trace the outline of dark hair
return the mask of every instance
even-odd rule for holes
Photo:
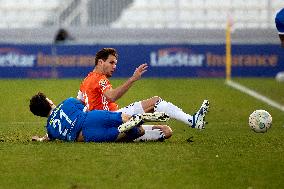
[[[116,50],[113,48],[104,48],[102,49],[96,53],[95,61],[95,65],[99,64],[98,63],[98,60],[101,59],[105,61],[110,56],[108,55],[112,55],[116,57],[116,59],[118,59],[118,55]]]
[[[34,115],[35,115],[43,117],[47,117],[51,109],[51,105],[49,103],[46,99],[46,95],[45,95],[39,91],[38,94],[34,95],[30,100],[30,106],[29,104],[30,110]]]

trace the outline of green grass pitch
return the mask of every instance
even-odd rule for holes
[[[244,189],[269,188],[284,188],[284,113],[257,100],[225,85],[223,79],[143,79],[137,82],[118,103],[122,106],[128,105],[132,102],[156,95],[179,106],[186,112],[193,114],[199,107],[204,99],[208,98],[211,104],[210,111],[207,117],[208,124],[205,130],[200,131],[193,129],[178,121],[171,120],[167,123],[172,127],[174,133],[172,138],[164,142],[128,143],[74,143],[54,142],[46,143],[30,142],[31,136],[45,133],[44,129],[45,119],[36,117],[31,114],[28,107],[30,97],[39,91],[45,92],[56,104],[71,96],[76,97],[80,79],[40,79],[38,80],[0,80],[1,91],[0,96],[0,188],[30,188],[43,189],[47,188],[74,189],[111,188],[142,188],[151,189],[166,188],[215,189],[240,188]],[[284,105],[284,83],[278,83],[273,79],[235,79],[240,83],[257,91]],[[248,117],[255,109],[264,109],[270,112],[273,118],[273,127],[266,133],[262,134],[251,131],[248,126]],[[119,85],[124,79],[112,79],[113,87]]]

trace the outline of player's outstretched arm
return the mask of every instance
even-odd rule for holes
[[[145,62],[144,64],[142,64],[138,67],[136,68],[131,78],[135,81],[139,80],[143,74],[147,71],[148,66]]]
[[[40,141],[38,142],[50,141],[49,136],[48,138],[48,134],[44,135],[43,137],[35,136],[32,137],[32,141]]]
[[[145,63],[146,64],[142,64],[138,67],[137,67],[132,76],[128,80],[118,87],[114,89],[110,89],[106,91],[105,91],[104,95],[109,99],[113,101],[115,101],[119,99],[120,97],[124,95],[133,84],[136,81],[140,79],[143,74],[147,71],[148,65]]]

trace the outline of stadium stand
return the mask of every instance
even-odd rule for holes
[[[57,26],[61,25],[68,26],[110,26],[114,28],[200,28],[207,29],[224,27],[228,16],[231,16],[236,28],[269,28],[274,25],[273,21],[276,11],[284,6],[283,0],[195,0],[107,0],[0,0],[0,28],[35,28],[47,26]]]
[[[0,26],[2,28],[30,28],[42,26],[44,22],[49,19],[53,19],[52,15],[54,15],[67,0],[60,0],[62,1],[54,0],[0,0],[0,17],[1,15]]]
[[[123,10],[129,6],[133,1],[134,0],[121,0],[117,1],[111,0],[98,0],[94,1],[89,1],[88,8],[89,18],[89,22],[88,23],[93,26],[103,26],[108,25],[118,18],[121,14]]]
[[[119,19],[113,22],[112,26],[118,28],[194,28],[216,28],[225,27],[226,21],[228,16],[231,16],[236,28],[268,28],[273,26],[273,18],[277,10],[284,6],[284,2],[281,0],[248,0],[250,1],[244,0],[169,0],[165,1],[161,0],[134,0],[134,2],[124,11]]]
[[[57,25],[72,26],[76,26],[80,25],[85,26],[89,25],[93,26],[102,25],[107,25],[112,22],[120,16],[121,12],[128,4],[132,3],[132,0],[121,0],[117,1],[109,0],[95,0],[97,1],[89,0],[0,0],[0,14],[1,18],[0,23],[0,28],[35,28],[47,26]]]
[[[101,43],[180,43],[224,43],[224,29],[229,12],[234,24],[233,42],[240,43],[243,41],[250,43],[278,43],[278,39],[274,25],[274,16],[277,10],[284,7],[284,0],[174,0],[63,0],[0,0],[0,42],[5,43],[52,43],[55,34],[58,29],[63,27],[70,31],[76,40],[71,43],[86,43],[90,44]]]

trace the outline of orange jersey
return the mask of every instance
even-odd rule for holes
[[[104,96],[104,92],[112,88],[112,86],[110,82],[106,77],[105,75],[93,72],[92,72],[88,74],[88,75],[81,84],[80,87],[80,91],[78,92],[78,96],[77,98],[81,100],[85,104],[89,111],[90,110],[104,110],[115,111],[118,109],[118,105],[116,103],[109,100]]]

